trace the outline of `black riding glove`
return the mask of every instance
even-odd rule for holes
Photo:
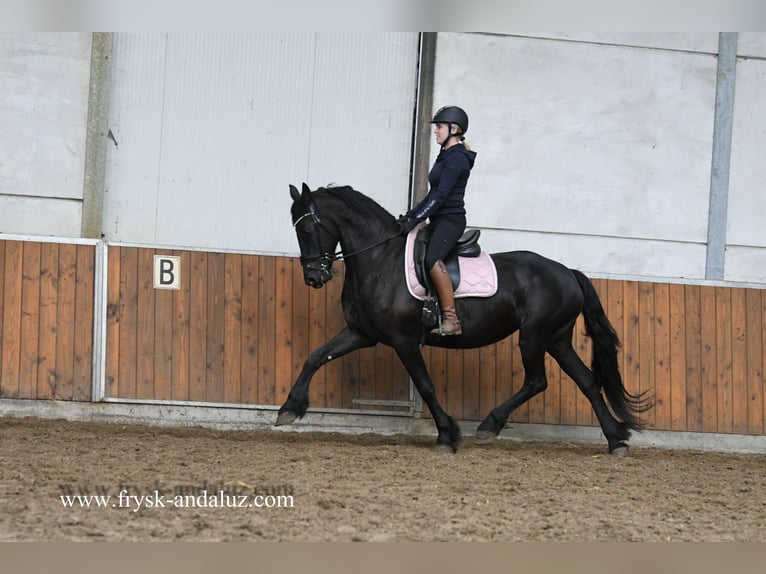
[[[400,215],[397,221],[401,229],[401,233],[405,235],[409,233],[413,229],[421,222],[410,213],[404,215]]]

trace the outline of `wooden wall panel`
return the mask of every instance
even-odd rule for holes
[[[0,246],[0,398],[46,399],[89,401],[92,393],[94,297],[95,281],[95,246],[29,241],[1,240]]]
[[[336,277],[320,291],[305,286],[299,260],[292,258],[109,246],[106,286],[106,398],[270,405],[282,404],[310,352],[343,328],[340,296],[345,268],[336,263]],[[632,392],[653,391],[657,405],[645,417],[651,429],[754,434],[766,433],[766,290],[597,279],[593,283],[622,342],[618,357],[626,387]],[[0,397],[43,399],[90,400],[92,383],[95,270],[95,245],[5,240],[0,241]],[[517,335],[481,350],[422,349],[442,405],[457,419],[479,420],[522,387],[524,374]],[[311,401],[314,408],[386,410],[382,406],[360,407],[356,399],[408,400],[409,378],[391,349],[380,345],[339,358],[318,371],[311,385]],[[549,356],[545,359],[549,388],[512,414],[509,423],[529,422],[576,425],[598,425],[589,402]],[[181,257],[181,290],[154,290],[152,283],[152,264],[155,253]],[[586,364],[590,363],[590,344],[579,317],[572,342]]]
[[[321,291],[305,286],[300,263],[293,258],[200,252],[183,252],[110,245],[107,274],[114,282],[108,288],[106,391],[107,398],[146,400],[166,399],[206,403],[278,405],[283,402],[310,352],[336,334],[343,326],[340,302],[344,268],[339,264],[336,277]],[[310,400],[313,408],[359,409],[354,399],[405,399],[409,397],[409,379],[390,348],[378,346],[333,361],[317,372],[311,385]],[[155,255],[181,255],[181,289],[176,291],[152,289],[152,262]]]

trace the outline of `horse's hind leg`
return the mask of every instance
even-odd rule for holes
[[[627,452],[627,446],[626,442],[630,436],[630,432],[626,425],[614,418],[607,406],[600,389],[596,383],[591,372],[576,353],[571,344],[571,332],[568,338],[561,338],[553,345],[548,350],[561,367],[564,372],[571,377],[590,402],[608,443],[609,452],[618,456],[625,456]]]
[[[528,335],[523,332],[520,334],[519,347],[521,351],[525,375],[524,383],[520,390],[509,399],[493,409],[477,428],[476,443],[483,444],[491,441],[502,431],[510,415],[514,410],[534,396],[544,391],[547,387],[547,380],[545,370],[545,345],[536,335]]]

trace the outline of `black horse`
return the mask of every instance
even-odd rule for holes
[[[428,334],[421,321],[422,303],[409,294],[404,277],[405,240],[394,217],[369,197],[349,187],[320,188],[313,193],[304,182],[302,192],[290,184],[292,219],[299,243],[305,283],[319,289],[332,278],[332,261],[343,258],[347,268],[342,293],[342,307],[347,325],[339,334],[311,353],[280,411],[275,425],[288,424],[307,413],[310,379],[322,365],[357,349],[382,343],[393,348],[434,418],[438,433],[436,448],[455,452],[462,438],[458,424],[442,409],[420,351],[424,336],[426,345],[450,348],[474,348],[493,344],[519,330],[519,342],[525,373],[524,385],[517,393],[491,411],[478,427],[476,442],[488,442],[500,433],[512,411],[547,387],[544,358],[549,353],[589,399],[612,453],[624,457],[631,429],[641,430],[643,425],[638,415],[653,406],[649,397],[628,393],[623,384],[617,364],[618,337],[608,320],[593,285],[583,273],[531,252],[521,251],[491,254],[497,268],[498,290],[494,297],[456,299],[456,307],[463,326],[463,335],[441,336]],[[573,330],[580,312],[584,315],[586,332],[592,341],[592,371],[582,362],[572,346]],[[334,252],[339,243],[341,252]]]

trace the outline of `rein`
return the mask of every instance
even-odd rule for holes
[[[342,251],[336,252],[333,256],[333,261],[342,259],[354,256],[374,248],[383,244],[399,236],[401,233],[397,233],[390,236],[368,246],[357,250],[351,253],[344,255]]]

